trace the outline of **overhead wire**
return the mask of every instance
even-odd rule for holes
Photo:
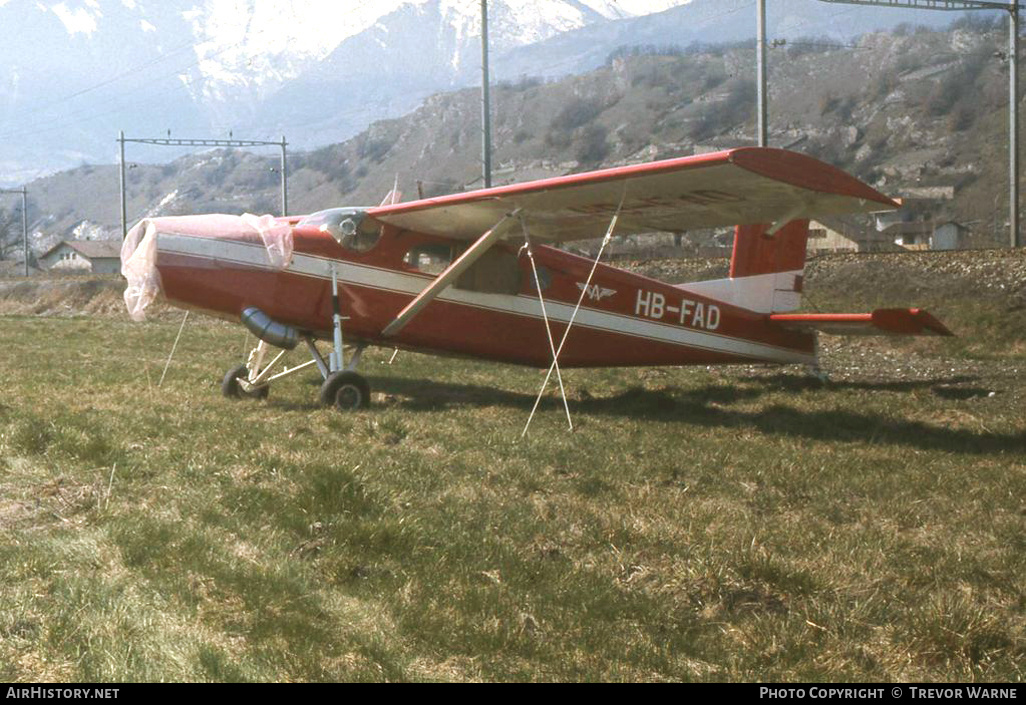
[[[116,113],[123,109],[124,103],[123,98],[147,88],[152,88],[154,83],[168,78],[180,76],[186,71],[199,65],[203,62],[243,45],[244,41],[223,48],[209,55],[204,56],[189,64],[152,78],[148,82],[126,90],[120,94],[121,106],[85,117],[81,117],[86,111],[68,114],[62,114],[49,121],[49,125],[56,121],[60,123],[56,127],[47,129],[48,122],[43,123],[44,129],[40,129],[38,124],[31,129],[5,133],[0,133],[0,139],[34,134],[38,132],[50,131],[75,124],[82,120],[90,120]],[[147,104],[165,99],[161,96],[155,96]],[[262,34],[269,30],[262,30],[256,34]],[[70,118],[75,118],[65,122],[59,122]]]
[[[162,62],[186,50],[193,48],[197,45],[193,42],[188,42],[170,51],[111,77],[56,99],[34,105],[29,105],[19,111],[19,115],[23,116],[27,113],[34,113],[71,100],[116,82],[126,77],[139,72],[151,66]]]
[[[28,113],[38,112],[72,100],[76,98],[142,72],[190,48],[194,49],[203,43],[199,41],[192,41],[187,44],[181,45],[168,53],[150,60],[63,97],[17,111],[16,117],[22,118]],[[29,136],[64,128],[85,121],[94,120],[114,114],[124,109],[124,100],[119,106],[96,113],[88,114],[89,110],[69,114],[65,113],[33,125],[33,127],[0,133],[0,139]],[[119,99],[147,88],[151,88],[155,82],[162,81],[168,78],[177,77],[207,61],[253,41],[253,34],[249,34],[245,39],[198,58],[185,66],[176,67],[173,71],[148,78],[148,82],[122,92]],[[364,0],[352,8],[357,11],[373,5],[373,0]],[[259,36],[271,31],[270,27],[253,33]],[[161,99],[156,97],[146,104],[152,104]]]

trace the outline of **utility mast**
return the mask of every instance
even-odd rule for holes
[[[227,139],[172,139],[168,129],[168,136],[164,138],[125,138],[124,131],[120,131],[118,139],[119,147],[120,203],[122,238],[126,237],[128,232],[126,194],[127,190],[125,152],[125,143],[137,143],[161,146],[234,147],[275,146],[281,149],[280,170],[281,213],[283,217],[288,215],[287,158],[287,141],[283,134],[281,141],[253,140],[238,140],[231,137]]]
[[[768,146],[768,97],[766,39],[766,0],[758,0],[757,39],[757,130],[758,146],[763,147]]]
[[[491,143],[491,129],[490,90],[488,44],[488,29],[487,0],[481,0],[482,72],[482,149],[483,183],[485,188],[490,188],[492,184]]]

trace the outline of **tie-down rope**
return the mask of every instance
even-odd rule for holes
[[[591,283],[596,270],[605,249],[610,242],[626,197],[627,185],[625,181],[622,196],[601,244],[577,303],[562,337],[559,347],[555,352],[552,363],[545,378],[523,431],[522,437],[526,436],[527,432],[550,380],[553,371],[558,368],[558,359],[566,342]],[[569,420],[569,411],[567,406],[567,412]]]
[[[537,268],[530,242],[530,238],[525,219],[521,214],[520,219],[525,241],[521,251],[526,253],[530,262],[548,339],[563,402],[570,431],[574,430],[563,382],[558,364],[558,356],[551,329]],[[526,426],[523,433],[526,434]]]
[[[165,365],[159,381],[157,387],[161,387],[167,373],[176,350],[184,328],[189,317],[190,311],[186,310],[180,327]]]

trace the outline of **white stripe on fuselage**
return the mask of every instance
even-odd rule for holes
[[[589,328],[710,351],[726,353],[780,363],[815,363],[815,356],[783,348],[658,322],[641,320],[630,316],[582,307],[574,324]],[[331,266],[335,266],[340,281],[348,284],[414,296],[420,293],[432,278],[424,276],[296,252],[285,272],[325,280],[331,280]],[[264,246],[231,240],[158,233],[158,252],[210,259],[226,265],[236,265],[273,271]],[[437,297],[442,301],[537,319],[542,319],[540,306],[536,296],[474,292],[450,287]],[[549,320],[565,323],[570,321],[575,306],[557,301],[545,301]]]

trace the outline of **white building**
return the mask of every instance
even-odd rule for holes
[[[829,253],[860,252],[879,252],[894,251],[898,249],[883,233],[840,217],[831,217],[810,221],[806,252],[811,255]]]
[[[915,250],[949,250],[962,249],[966,247],[969,230],[953,220],[941,223],[927,222],[914,222],[898,223],[890,226],[882,232],[896,244],[906,249]]]
[[[931,249],[936,250],[949,250],[966,248],[968,236],[970,232],[965,226],[953,221],[938,224],[935,228],[931,243]]]
[[[121,241],[63,241],[52,248],[39,258],[39,263],[44,269],[55,272],[76,273],[113,274],[120,272],[120,255]]]

